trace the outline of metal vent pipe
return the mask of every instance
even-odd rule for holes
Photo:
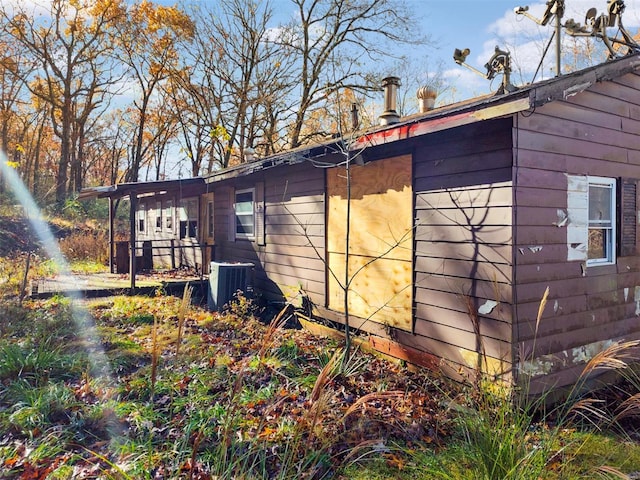
[[[400,80],[398,77],[390,76],[382,79],[382,85],[384,92],[384,112],[379,116],[380,125],[388,125],[396,123],[399,121],[400,117],[396,110],[397,106],[397,88],[400,84]]]

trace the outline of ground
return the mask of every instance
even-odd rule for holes
[[[158,289],[147,296],[116,296],[89,300],[57,296],[47,299],[21,298],[3,275],[0,308],[0,479],[252,479],[317,479],[324,478],[374,480],[409,479],[515,479],[640,478],[640,449],[637,439],[640,397],[638,377],[628,376],[627,381],[598,397],[576,396],[565,404],[542,410],[543,403],[516,404],[514,394],[482,379],[470,379],[469,385],[451,382],[436,372],[416,368],[355,349],[345,357],[342,340],[316,337],[299,327],[293,306],[277,312],[241,297],[220,315],[192,303],[188,289],[183,297],[168,295]],[[25,267],[16,252],[36,247],[27,240],[5,241],[4,272],[21,272]],[[27,226],[23,221],[0,220],[6,239],[20,239]],[[5,266],[13,260],[18,264],[11,270]]]

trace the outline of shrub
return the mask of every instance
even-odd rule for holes
[[[104,265],[108,260],[108,234],[103,230],[96,230],[91,232],[83,231],[76,231],[64,238],[60,240],[60,248],[64,256],[69,260],[93,260]]]

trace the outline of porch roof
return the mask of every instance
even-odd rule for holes
[[[202,177],[196,177],[192,178],[146,182],[124,183],[106,186],[87,187],[81,190],[77,199],[84,200],[94,198],[109,198],[116,199],[129,196],[133,194],[136,195],[152,193],[163,193],[188,192],[190,196],[200,194],[207,191],[207,185]]]

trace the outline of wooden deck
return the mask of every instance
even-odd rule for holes
[[[46,298],[56,295],[87,297],[97,297],[115,295],[126,295],[131,293],[142,294],[149,294],[158,289],[162,289],[168,293],[182,292],[187,283],[199,289],[207,281],[207,277],[202,277],[198,275],[174,275],[163,273],[142,273],[136,275],[136,285],[135,292],[131,292],[131,282],[129,276],[124,274],[104,273],[61,275],[48,278],[41,278],[32,282],[30,296],[34,298]]]

